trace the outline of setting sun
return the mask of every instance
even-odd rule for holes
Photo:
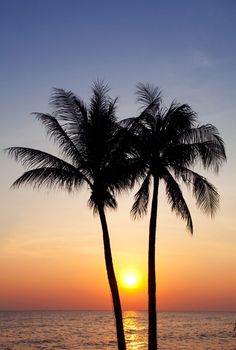
[[[132,287],[136,285],[137,283],[137,276],[134,274],[129,274],[125,276],[125,282],[127,286]]]
[[[140,278],[139,274],[135,271],[130,270],[126,271],[128,270],[124,271],[123,271],[120,277],[120,281],[121,285],[125,288],[132,289],[139,287],[140,283]]]

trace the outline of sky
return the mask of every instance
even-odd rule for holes
[[[148,82],[161,87],[166,106],[174,99],[181,103],[188,103],[198,114],[200,123],[213,123],[218,129],[225,142],[228,160],[218,175],[206,174],[218,189],[221,197],[220,209],[213,219],[205,216],[197,210],[190,195],[185,193],[194,219],[194,236],[190,237],[185,228],[185,224],[172,213],[165,198],[164,188],[161,188],[158,217],[157,240],[157,310],[215,310],[236,311],[236,230],[235,205],[236,197],[235,184],[236,162],[235,113],[236,69],[236,4],[235,0],[175,1],[118,1],[43,0],[39,1],[19,0],[0,1],[0,170],[0,309],[112,309],[112,304],[105,270],[101,230],[98,217],[94,217],[87,205],[89,195],[86,188],[75,194],[45,190],[35,191],[30,188],[10,190],[11,183],[24,172],[22,166],[9,159],[2,150],[10,146],[27,146],[57,153],[56,147],[48,140],[42,125],[32,117],[31,112],[51,112],[48,102],[53,86],[71,90],[88,102],[92,83],[97,79],[103,79],[111,88],[111,96],[118,97],[118,115],[120,119],[137,115],[138,107],[135,101],[135,87],[138,82]],[[142,310],[147,308],[147,266],[148,216],[138,221],[131,220],[129,212],[132,205],[134,192],[121,195],[117,212],[107,212],[113,256],[123,308],[127,310]],[[127,272],[137,273],[137,285],[131,289],[124,285],[123,277]]]

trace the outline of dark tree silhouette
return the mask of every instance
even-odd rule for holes
[[[188,230],[193,234],[193,227],[191,215],[180,188],[180,182],[188,186],[192,191],[198,207],[208,214],[214,215],[219,203],[219,196],[215,187],[202,176],[193,170],[195,164],[200,162],[206,170],[212,170],[217,173],[219,168],[226,159],[224,145],[217,129],[211,124],[197,125],[197,116],[187,104],[179,104],[174,101],[168,109],[162,106],[161,90],[148,84],[138,84],[137,89],[138,102],[143,106],[140,115],[136,118],[127,119],[122,122],[136,137],[136,145],[139,168],[143,168],[144,174],[140,187],[135,196],[135,200],[131,211],[132,215],[136,217],[146,214],[150,196],[150,190],[152,185],[152,196],[149,229],[148,274],[148,307],[149,317],[148,340],[148,350],[157,350],[156,291],[155,255],[156,228],[159,184],[164,182],[167,198],[172,210],[186,222]]]
[[[28,169],[12,184],[13,188],[26,184],[38,188],[45,186],[58,189],[64,189],[70,192],[78,189],[85,184],[90,190],[90,197],[88,203],[95,213],[99,214],[102,228],[106,269],[112,297],[116,323],[118,350],[126,350],[122,316],[122,312],[117,283],[113,266],[109,235],[105,212],[106,208],[116,209],[117,205],[115,195],[125,188],[132,186],[130,159],[126,150],[128,143],[124,141],[123,130],[116,120],[116,105],[117,99],[113,100],[108,95],[109,88],[101,82],[96,82],[93,87],[90,102],[88,106],[78,97],[70,91],[66,91],[62,89],[55,89],[51,99],[51,103],[54,109],[53,114],[34,113],[37,119],[41,121],[46,128],[48,134],[57,144],[61,153],[60,158],[40,150],[22,147],[12,147],[7,149],[9,155],[14,157],[16,161],[20,161]]]

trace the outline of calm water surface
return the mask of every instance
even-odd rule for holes
[[[82,311],[59,311],[8,312],[0,312],[0,350],[61,350],[75,350],[79,349],[83,350],[108,350],[117,349],[114,322],[114,318],[112,312]],[[158,323],[159,345],[159,350],[236,350],[236,334],[234,334],[234,325],[236,321],[236,313],[163,313],[158,313]],[[141,349],[147,349],[147,312],[124,312],[124,323],[128,350]]]

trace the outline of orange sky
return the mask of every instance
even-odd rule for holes
[[[2,238],[0,261],[1,286],[0,291],[0,309],[111,309],[111,299],[106,276],[103,254],[102,237],[99,219],[93,216],[86,204],[87,192],[82,190],[77,196],[47,191],[40,192],[29,189],[22,189],[15,191],[5,191],[5,198],[11,208],[11,217],[5,217],[4,227],[6,235]],[[184,223],[172,214],[162,194],[159,205],[157,244],[157,290],[159,310],[236,310],[235,237],[227,217],[232,209],[226,207],[223,198],[222,207],[215,219],[211,219],[202,215],[191,205],[195,226],[193,238],[186,232]],[[119,200],[120,208],[116,213],[108,212],[108,218],[115,269],[119,283],[123,307],[127,310],[138,310],[147,308],[147,237],[148,219],[132,221],[127,210],[130,208],[132,196],[125,196]],[[136,288],[128,289],[121,282],[121,276],[126,270],[138,272],[139,282]]]

